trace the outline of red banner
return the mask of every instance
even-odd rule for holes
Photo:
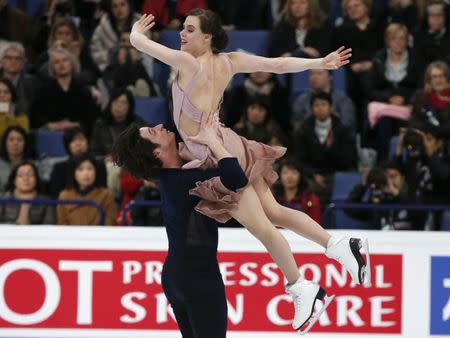
[[[0,252],[0,328],[43,328],[136,329],[175,330],[177,326],[161,287],[161,270],[166,253],[161,251],[75,250],[2,250]],[[294,254],[301,271],[309,279],[317,280],[329,293],[336,295],[335,301],[329,307],[313,330],[317,332],[388,333],[401,333],[402,303],[402,255],[372,255],[372,287],[368,288],[353,285],[350,277],[339,264],[326,258],[323,254]],[[292,305],[284,290],[284,281],[280,272],[266,253],[233,252],[220,252],[219,259],[223,277],[227,290],[229,330],[262,331],[291,331]]]

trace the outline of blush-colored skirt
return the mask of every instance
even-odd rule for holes
[[[274,171],[273,166],[274,162],[286,153],[286,148],[278,146],[269,146],[265,144],[247,139],[239,135],[229,128],[220,127],[220,132],[224,147],[234,156],[237,158],[240,165],[249,180],[249,185],[258,178],[263,178],[268,185],[273,184],[278,178],[278,174]],[[230,211],[236,208],[242,193],[243,188],[235,192],[228,189],[222,184],[219,177],[215,177],[209,180],[196,183],[196,187],[191,189],[190,193],[199,197],[202,199],[196,207],[196,211],[214,219],[223,224],[231,218]]]

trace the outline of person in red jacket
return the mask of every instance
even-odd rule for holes
[[[207,4],[205,0],[145,0],[142,7],[141,14],[151,14],[155,17],[156,29],[180,29],[185,18],[186,18],[189,11],[195,8],[207,9]]]
[[[303,175],[303,171],[298,161],[292,158],[287,158],[281,162],[279,167],[280,185],[274,187],[274,194],[277,201],[282,204],[289,207],[303,211],[318,223],[321,224],[321,208],[319,198],[309,187],[306,179]]]

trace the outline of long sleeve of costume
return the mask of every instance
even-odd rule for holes
[[[244,187],[248,184],[248,180],[245,174],[239,164],[237,158],[234,157],[222,158],[218,163],[218,167],[221,181],[226,188],[230,190],[236,191],[236,190]]]

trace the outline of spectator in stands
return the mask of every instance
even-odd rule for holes
[[[271,143],[272,137],[279,134],[279,127],[275,121],[271,117],[269,110],[269,105],[264,97],[257,96],[249,99],[246,106],[246,110],[245,114],[241,119],[233,128],[233,130],[240,135],[248,139],[268,144]]]
[[[290,122],[290,118],[289,91],[281,85],[276,76],[272,73],[260,72],[256,72],[248,75],[243,84],[235,87],[225,93],[224,103],[223,107],[225,116],[224,121],[227,126],[233,126],[244,116],[246,105],[250,98],[256,96],[264,96],[268,102],[271,115],[284,131],[288,131],[291,129]]]
[[[9,80],[5,79],[0,79],[0,137],[9,126],[16,125],[23,127],[27,132],[29,128],[29,120],[27,115],[22,112],[18,111],[16,103],[17,99],[14,86]]]
[[[439,135],[450,141],[450,68],[445,62],[439,61],[434,61],[428,65],[425,74],[425,85],[423,90],[421,89],[415,94],[413,101],[413,110],[409,125],[413,128],[423,129],[429,126],[433,126],[438,129]]]
[[[409,34],[406,26],[396,23],[392,23],[387,28],[385,32],[385,37],[386,47],[379,51],[375,56],[372,62],[373,66],[369,73],[370,77],[367,97],[370,101],[368,108],[369,119],[375,139],[375,148],[378,152],[379,158],[388,153],[389,141],[392,136],[398,134],[399,128],[406,125],[406,122],[409,118],[411,110],[409,106],[412,96],[416,89],[421,86],[423,79],[423,63],[421,57],[407,47]]]
[[[64,19],[68,19],[73,18],[75,14],[75,10],[74,5],[72,0],[48,0],[45,8],[42,12],[40,16],[39,21],[36,28],[36,33],[33,38],[33,46],[35,50],[38,55],[44,52],[48,47],[48,42],[51,30],[54,24],[59,20]]]
[[[283,205],[299,210],[303,211],[318,223],[321,224],[321,208],[319,198],[309,187],[307,179],[304,175],[304,170],[294,158],[286,158],[280,162],[278,171],[280,178],[279,183],[273,187],[275,199]]]
[[[31,149],[27,132],[21,126],[10,126],[5,131],[1,139],[0,150],[0,182],[1,190],[3,191],[13,166],[14,166],[23,161],[31,158]]]
[[[2,41],[14,41],[22,43],[25,47],[28,60],[33,60],[33,51],[31,47],[31,24],[30,20],[26,14],[20,10],[8,4],[7,0],[0,0],[0,51],[2,48]]]
[[[388,22],[399,23],[405,25],[408,29],[411,32],[415,31],[419,21],[420,15],[419,8],[415,0],[390,0],[388,7]]]
[[[82,155],[72,159],[69,172],[70,172],[67,188],[62,191],[59,196],[58,200],[91,200],[96,202],[105,211],[105,225],[115,225],[117,212],[114,199],[110,191],[106,188],[100,186],[99,179],[96,169],[95,159],[91,156],[87,154]],[[64,225],[100,225],[100,218],[99,211],[93,206],[72,204],[66,205],[57,205],[57,224]]]
[[[108,64],[109,59],[108,57],[110,49],[119,45],[121,32],[130,32],[133,24],[141,17],[136,11],[135,13],[131,0],[111,0],[108,9],[107,14],[102,17],[92,36],[90,44],[90,50],[92,59],[102,73]]]
[[[355,139],[346,127],[343,126],[338,116],[332,113],[332,99],[329,93],[322,92],[312,93],[311,100],[311,107],[313,115],[306,119],[300,129],[295,132],[294,139],[296,145],[295,150],[295,154],[307,170],[307,176],[311,175],[314,179],[312,189],[319,195],[322,205],[327,204],[331,195],[332,179],[336,171],[341,171],[350,170],[356,167],[356,146]]]
[[[7,79],[13,83],[17,96],[17,103],[16,101],[17,110],[24,113],[29,116],[37,84],[35,77],[25,72],[25,63],[26,61],[25,50],[22,44],[17,42],[13,42],[8,44],[2,52],[0,58],[0,78],[4,78]]]
[[[5,192],[2,197],[4,198],[25,199],[37,199],[46,197],[40,193],[42,188],[39,175],[38,170],[34,163],[30,161],[24,161],[15,166],[12,170],[7,183]],[[20,204],[2,204],[0,207],[0,222],[5,223],[22,225],[39,224],[56,224],[55,211],[53,206],[38,204],[22,203]]]
[[[155,30],[168,29],[179,30],[182,26],[182,24],[187,16],[187,13],[194,8],[200,8],[207,9],[207,5],[205,0],[180,0],[176,1],[164,0],[145,0],[143,4],[141,12],[147,14],[153,14],[155,18]]]
[[[50,51],[49,69],[53,78],[46,80],[41,88],[33,106],[31,120],[31,127],[36,129],[40,128],[52,130],[63,130],[77,126],[81,126],[90,134],[93,123],[98,115],[98,108],[93,98],[89,87],[82,85],[74,76],[79,70],[79,66],[72,54],[62,48],[58,48]]]
[[[411,202],[408,192],[408,188],[405,182],[405,176],[399,163],[395,161],[391,161],[384,164],[382,168],[377,167],[372,169],[368,174],[363,183],[359,184],[353,188],[346,200],[349,203],[360,203],[377,205],[380,204],[410,204]],[[343,209],[349,216],[366,222],[371,225],[373,229],[394,230],[412,230],[414,221],[421,221],[414,219],[414,212],[406,209],[389,209],[385,210],[373,209]]]
[[[146,123],[134,113],[135,101],[130,91],[122,88],[112,92],[110,100],[104,112],[102,117],[97,120],[93,129],[91,140],[91,149],[94,155],[103,157],[106,161],[110,161],[110,152],[115,141],[120,133],[128,127],[132,122],[143,126]]]
[[[102,78],[106,86],[110,92],[115,89],[128,87],[132,91],[134,96],[141,96],[145,97],[158,95],[158,91],[155,86],[151,78],[153,71],[149,73],[148,69],[153,67],[153,58],[138,51],[132,46],[129,40],[130,32],[123,32],[120,36],[120,44],[110,50],[110,61],[103,74]]]
[[[450,57],[450,37],[449,6],[442,1],[438,0],[433,0],[426,3],[425,16],[421,26],[415,37],[415,47],[422,55],[426,63],[427,64],[431,62]]]
[[[328,23],[326,14],[320,8],[316,0],[287,0],[286,9],[282,19],[274,28],[272,35],[269,54],[274,57],[281,56],[290,56],[316,58],[327,54],[330,48],[329,44],[331,31],[331,27]]]
[[[59,194],[65,187],[68,180],[68,169],[71,160],[84,154],[89,153],[89,145],[86,133],[79,127],[76,127],[65,130],[63,138],[65,148],[69,156],[69,158],[54,164],[53,168],[50,175],[49,188],[48,190],[52,198],[57,198]],[[107,177],[105,165],[103,161],[96,161],[96,171],[100,187],[107,187]]]
[[[49,57],[49,50],[60,48],[64,48],[73,55],[77,63],[81,66],[79,75],[77,73],[77,78],[85,84],[94,84],[96,81],[95,67],[90,57],[89,51],[80,32],[74,22],[72,18],[60,18],[55,22],[51,28],[47,46],[49,49],[40,54],[36,63],[36,67],[39,71],[41,77],[49,77],[49,67],[48,63]]]
[[[332,110],[340,119],[343,125],[356,134],[356,125],[355,108],[351,99],[342,91],[332,88],[331,83],[332,79],[332,75],[329,70],[319,69],[313,69],[309,71],[309,81],[311,88],[311,92],[305,92],[295,99],[293,106],[292,124],[297,130],[301,123],[312,114],[310,102],[312,94],[320,91],[328,93],[331,95],[333,104]]]
[[[345,17],[343,23],[335,29],[332,47],[332,49],[338,46],[347,46],[352,48],[352,61],[347,69],[347,87],[349,96],[351,97],[356,106],[358,123],[360,128],[362,126],[364,107],[366,102],[365,97],[367,87],[368,89],[369,72],[372,67],[372,61],[375,53],[383,47],[383,41],[384,25],[382,21],[376,17],[371,17],[372,0],[342,0],[342,6]]]
[[[450,200],[448,192],[450,188],[450,158],[447,144],[444,141],[439,135],[436,128],[431,127],[423,130],[415,129],[402,129],[400,133],[398,146],[396,150],[397,160],[400,161],[405,169],[405,175],[411,198],[417,203],[422,204],[442,204],[449,203]],[[439,229],[440,225],[441,213],[433,212],[422,213],[422,221],[419,223],[420,229],[433,230]]]

